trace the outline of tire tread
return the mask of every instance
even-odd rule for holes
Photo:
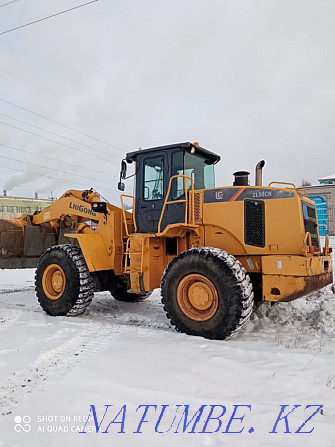
[[[190,256],[195,255],[207,261],[211,261],[221,269],[228,269],[235,282],[233,289],[236,296],[236,302],[232,305],[237,307],[234,312],[235,317],[228,326],[219,328],[210,338],[223,339],[227,339],[237,334],[244,326],[249,319],[253,310],[254,300],[254,296],[252,284],[250,278],[245,269],[235,257],[220,249],[212,247],[200,247],[196,248],[192,248],[181,253],[173,259],[164,271],[161,284],[161,300],[168,319],[173,326],[179,331],[184,331],[180,328],[182,326],[177,318],[171,315],[169,302],[170,298],[166,296],[165,291],[167,287],[167,283],[171,280],[170,275],[171,269],[183,260]]]

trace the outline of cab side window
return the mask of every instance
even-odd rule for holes
[[[159,200],[163,199],[164,185],[164,161],[162,156],[150,158],[144,161],[144,189],[143,194],[144,200],[148,201]]]

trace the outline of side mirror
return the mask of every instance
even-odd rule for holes
[[[125,190],[125,185],[124,183],[120,181],[119,183],[118,181],[118,190],[123,191]]]
[[[127,169],[127,165],[125,160],[122,160],[121,165],[120,177],[121,179],[125,179],[126,177]]]
[[[91,209],[96,213],[102,213],[107,214],[107,206],[106,202],[92,202],[91,205]]]

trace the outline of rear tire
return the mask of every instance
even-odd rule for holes
[[[188,250],[175,257],[168,266],[164,273],[161,286],[162,302],[168,318],[178,331],[191,335],[201,336],[210,339],[226,339],[237,333],[249,319],[253,308],[253,290],[249,276],[238,260],[224,251],[209,247],[202,247]]]
[[[94,295],[94,282],[89,271],[85,260],[79,247],[71,245],[58,245],[47,249],[41,256],[37,266],[35,278],[35,288],[39,303],[43,309],[48,315],[55,316],[74,316],[83,313],[91,302]]]

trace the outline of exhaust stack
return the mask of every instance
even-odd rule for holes
[[[262,160],[257,163],[255,171],[255,186],[262,186],[262,172],[264,165],[265,167],[265,162],[266,161]]]

